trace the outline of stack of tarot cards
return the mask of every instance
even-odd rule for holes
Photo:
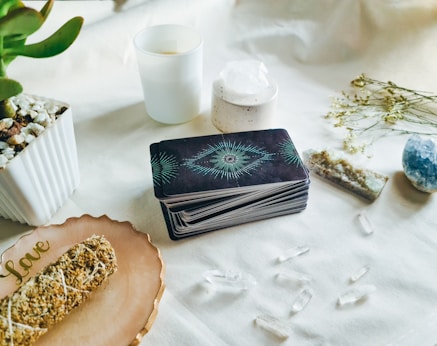
[[[204,136],[161,141],[150,146],[151,162],[155,196],[159,199],[170,238],[175,240],[248,222],[299,212],[306,208],[310,181],[307,169],[304,165],[287,131],[283,129],[264,130]]]

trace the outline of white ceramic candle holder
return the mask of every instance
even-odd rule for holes
[[[159,122],[167,124],[176,124],[190,121],[199,114],[201,101],[203,74],[203,43],[201,35],[194,29],[187,26],[166,24],[148,27],[138,33],[133,40],[136,48],[138,66],[142,84],[146,111],[150,117]]]

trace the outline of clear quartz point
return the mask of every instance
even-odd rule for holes
[[[368,265],[366,265],[358,269],[354,272],[352,274],[350,277],[350,281],[353,283],[357,282],[359,280],[365,275],[369,272],[370,268]]]
[[[255,279],[252,275],[238,271],[229,270],[223,271],[216,269],[211,269],[213,270],[208,270],[203,273],[205,280],[215,286],[223,288],[225,287],[243,290],[247,290],[254,286],[257,283]]]
[[[343,306],[347,305],[354,304],[365,299],[372,293],[377,289],[374,285],[359,285],[361,286],[356,286],[350,289],[345,292],[339,297],[337,302],[339,306]]]
[[[305,245],[300,245],[302,246],[297,246],[286,250],[278,257],[278,261],[280,262],[284,262],[290,260],[294,258],[302,255],[305,254],[310,251],[309,247]]]
[[[311,288],[307,287],[302,290],[295,299],[293,303],[291,308],[291,312],[294,314],[299,312],[303,310],[308,304],[312,298],[313,296],[313,291]]]
[[[279,282],[289,286],[296,287],[305,285],[310,283],[311,279],[311,278],[304,274],[298,272],[292,271],[294,272],[281,272],[277,273],[276,278]]]
[[[260,315],[255,318],[255,323],[261,328],[271,333],[280,339],[287,339],[289,336],[289,329],[286,323],[283,321],[274,317],[266,315]]]
[[[362,230],[365,235],[369,235],[373,234],[375,230],[373,225],[368,217],[367,212],[363,210],[358,213],[357,218]]]

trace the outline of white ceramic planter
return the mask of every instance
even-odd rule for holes
[[[72,114],[70,106],[61,102],[53,101],[68,108],[58,119],[20,153],[9,162],[6,167],[0,170],[0,216],[5,218],[35,226],[43,225],[47,223],[58,209],[63,205],[77,187],[80,180],[78,165],[77,152],[73,126]]]

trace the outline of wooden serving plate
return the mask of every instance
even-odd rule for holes
[[[165,268],[158,248],[151,243],[149,235],[137,231],[131,223],[115,221],[105,216],[97,218],[87,215],[76,218],[70,218],[64,224],[39,227],[22,237],[2,254],[0,266],[0,299],[10,294],[40,270],[57,259],[72,246],[95,234],[105,236],[114,248],[117,257],[118,271],[84,303],[40,338],[35,345],[92,346],[103,346],[138,345],[143,337],[150,329],[156,317],[158,305],[164,290],[164,274]]]

